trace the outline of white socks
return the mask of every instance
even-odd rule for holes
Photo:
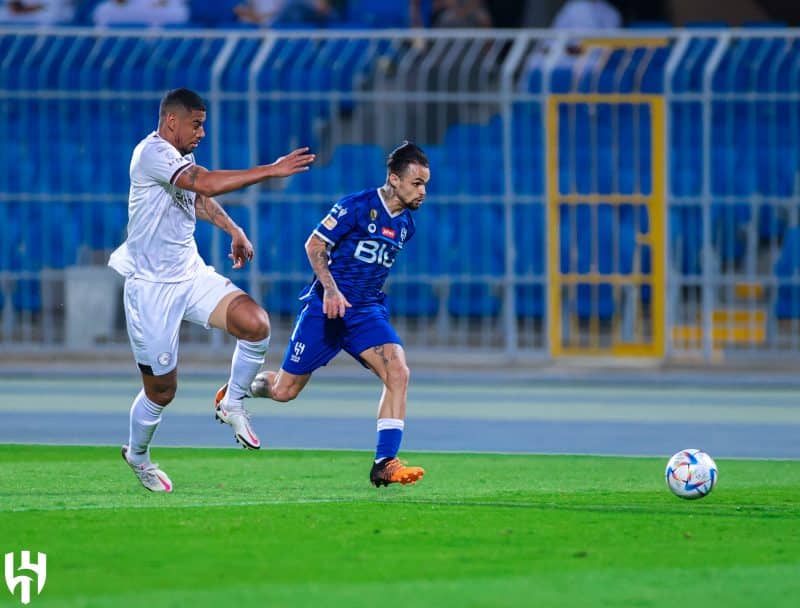
[[[149,446],[158,425],[161,421],[161,414],[164,408],[148,399],[143,388],[136,397],[130,410],[130,430],[128,455],[128,460],[135,464],[140,464],[149,460]]]
[[[249,390],[251,383],[264,363],[270,340],[269,335],[264,340],[257,342],[251,342],[243,340],[238,340],[233,354],[231,366],[231,373],[228,383],[227,393],[225,398],[226,404],[235,406],[240,405],[242,400]]]

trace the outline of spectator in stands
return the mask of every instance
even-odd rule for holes
[[[432,20],[433,0],[409,0],[409,6],[410,26],[414,28],[421,28],[430,27],[432,24]]]
[[[49,24],[67,23],[72,20],[74,12],[73,2],[64,0],[9,0],[0,6],[0,21],[10,23]]]
[[[567,0],[553,20],[552,27],[558,29],[592,30],[601,29],[615,29],[622,27],[622,19],[619,11],[611,4],[605,0]]]
[[[439,28],[488,28],[492,27],[491,17],[482,0],[434,0],[432,11],[432,26]]]
[[[189,15],[188,8],[183,0],[105,0],[95,7],[93,15],[93,22],[97,26],[132,24],[145,24],[156,27],[168,24],[188,23]]]
[[[239,21],[264,26],[268,26],[272,24],[278,16],[286,4],[286,0],[246,0],[234,8],[234,12],[238,17]]]

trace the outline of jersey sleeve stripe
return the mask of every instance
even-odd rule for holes
[[[317,229],[313,230],[313,234],[317,236],[332,246],[336,244],[336,243],[326,236],[317,230],[315,230]]]
[[[195,164],[194,162],[190,162],[177,169],[170,179],[170,183],[174,185],[179,176],[187,169]]]

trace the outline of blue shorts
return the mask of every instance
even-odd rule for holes
[[[384,304],[378,303],[352,307],[347,309],[344,317],[329,320],[322,310],[322,300],[318,297],[312,297],[298,314],[282,364],[283,369],[292,374],[299,375],[308,374],[325,365],[337,355],[342,349],[366,367],[359,354],[372,347],[391,343],[403,345],[401,340],[389,322],[388,310]]]

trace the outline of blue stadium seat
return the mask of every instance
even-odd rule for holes
[[[312,274],[310,270],[308,280],[304,281],[297,281],[285,280],[270,282],[262,289],[260,304],[266,309],[269,314],[277,314],[291,316],[297,315],[302,307],[302,303],[298,299],[299,295],[311,280]]]
[[[499,288],[482,283],[455,282],[451,285],[448,300],[448,312],[455,317],[495,317],[499,315],[501,308],[501,298]]]
[[[544,215],[544,205],[538,204],[519,204],[514,207],[513,213],[515,230],[519,237],[515,239],[516,253],[514,269],[517,276],[529,278],[538,277],[545,282],[545,253],[547,232],[545,228]],[[515,301],[517,316],[540,318],[544,315],[545,307],[545,291],[542,285],[519,285],[516,290]]]
[[[412,238],[397,257],[393,274],[400,272],[405,272],[410,276],[422,275],[434,277],[440,277],[448,273],[451,256],[455,254],[452,250],[455,237],[454,233],[459,228],[451,223],[452,212],[449,206],[433,202],[426,202],[414,216],[416,231]]]
[[[304,277],[311,274],[310,266],[304,250],[304,244],[314,228],[330,209],[334,200],[318,203],[277,201],[259,203],[257,210],[257,218],[259,229],[258,243],[254,242],[257,268],[264,273],[288,272],[300,274]]]
[[[198,220],[195,229],[195,238],[197,245],[199,254],[208,265],[213,265],[215,262],[213,256],[213,233],[216,228],[206,221]]]
[[[15,248],[19,238],[20,223],[19,218],[15,217],[16,214],[13,203],[2,201],[0,204],[0,271],[9,271],[13,269],[13,264],[15,260]]]
[[[439,308],[439,299],[434,288],[431,284],[419,281],[405,282],[392,281],[390,277],[390,283],[387,287],[388,296],[387,302],[390,314],[407,317],[433,317],[437,315]]]
[[[234,7],[240,4],[240,0],[228,0],[196,1],[189,2],[190,12],[190,20],[193,25],[204,28],[227,28],[235,25],[239,23],[238,18],[234,11]]]
[[[749,204],[736,204],[714,203],[711,209],[712,241],[722,263],[738,263],[744,256],[747,244],[742,232],[744,227],[751,219],[751,209]]]
[[[14,308],[18,311],[30,313],[37,313],[41,311],[42,307],[42,298],[41,281],[36,279],[20,279],[15,282],[12,300]]]
[[[542,126],[541,109],[539,103],[519,103],[513,107],[511,135],[512,133],[512,167],[513,175],[512,179],[514,191],[520,194],[542,194],[544,189],[545,162],[544,157],[544,135]]]
[[[778,279],[778,286],[775,301],[775,313],[778,319],[800,319],[800,227],[793,227],[786,232],[781,250],[773,268],[775,275]]]
[[[604,204],[595,206],[579,204],[575,207],[562,205],[560,209],[560,272],[580,275],[595,272],[602,274],[629,274],[633,272],[635,257],[637,253],[636,234],[647,228],[645,218],[631,205],[616,206]],[[609,283],[596,286],[588,284],[579,284],[576,291],[577,295],[574,310],[582,320],[598,315],[601,320],[610,320],[614,313],[613,289]],[[635,224],[638,216],[639,224]]]
[[[515,272],[521,274],[542,275],[545,270],[545,252],[547,233],[545,226],[545,208],[543,204],[538,203],[516,204],[513,211],[513,223],[515,231],[519,238],[515,238],[515,244],[517,251],[515,262]]]
[[[696,276],[702,274],[702,259],[701,255],[703,240],[703,225],[702,210],[699,205],[672,205],[669,209],[669,241],[673,268],[683,275],[687,276],[692,275]]]
[[[386,176],[386,162],[387,156],[380,146],[367,144],[342,144],[335,149],[330,165],[331,170],[338,174],[336,182],[340,190],[348,193],[359,191],[366,188],[377,187],[384,183]]]
[[[546,294],[545,289],[543,285],[518,285],[515,292],[515,301],[516,313],[518,317],[540,319],[544,317],[546,306],[545,298]]]
[[[127,205],[125,201],[85,202],[78,212],[81,219],[82,235],[81,242],[90,249],[99,250],[107,250],[115,248],[124,241],[128,220]]]
[[[448,310],[452,315],[461,317],[496,316],[501,308],[500,292],[484,281],[466,278],[486,275],[499,278],[505,273],[505,224],[502,206],[498,204],[460,204],[449,207],[449,220],[444,220],[453,227],[451,234],[452,240],[447,249],[448,258],[447,271],[454,277],[448,300]]]
[[[351,22],[360,23],[367,27],[375,29],[382,28],[408,28],[410,24],[409,2],[376,2],[372,0],[349,0],[347,8],[347,19]]]

